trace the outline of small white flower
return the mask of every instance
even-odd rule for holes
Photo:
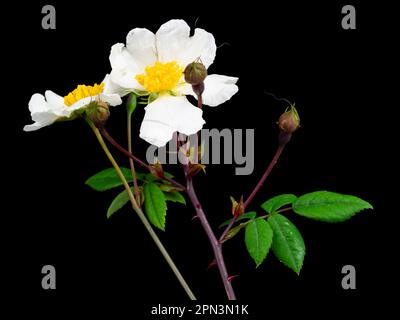
[[[107,103],[112,106],[120,105],[122,102],[120,95],[106,93],[103,91],[110,91],[113,85],[109,80],[109,75],[107,75],[101,84],[95,84],[94,86],[78,85],[78,87],[66,96],[63,97],[49,90],[46,91],[44,96],[37,93],[32,96],[29,102],[29,108],[33,122],[33,124],[24,126],[24,131],[33,131],[49,125],[59,120],[66,119],[72,119],[76,111],[83,109],[91,103],[91,102],[100,100]]]
[[[109,87],[109,92],[118,93],[122,96],[132,91],[137,93],[152,94],[157,97],[145,108],[146,112],[140,130],[140,137],[152,144],[160,147],[165,145],[172,137],[175,131],[188,135],[194,134],[200,130],[205,122],[202,117],[202,110],[194,106],[186,99],[185,95],[192,95],[197,98],[189,84],[184,82],[183,71],[186,66],[200,58],[207,69],[213,62],[216,54],[216,45],[213,35],[200,28],[195,29],[194,35],[190,38],[190,27],[182,20],[170,20],[159,28],[156,34],[146,29],[138,28],[132,30],[127,34],[126,45],[118,43],[112,47],[110,57],[112,71],[110,75],[111,81],[120,87]],[[230,99],[238,90],[236,83],[238,78],[214,74],[207,76],[204,82],[205,89],[202,95],[203,103],[210,106],[216,106]]]

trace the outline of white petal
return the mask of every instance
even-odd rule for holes
[[[44,96],[40,94],[34,94],[31,98],[29,102],[29,109],[31,112],[31,116],[34,123],[30,125],[26,125],[23,130],[26,131],[32,131],[37,130],[45,126],[47,126],[53,123],[57,120],[58,116],[54,112],[54,108],[46,101]]]
[[[174,131],[177,131],[186,135],[191,135],[197,133],[202,127],[205,122],[202,117],[202,110],[194,106],[183,96],[176,97],[168,95],[162,95],[145,108],[146,112],[140,129],[140,137],[150,143],[160,147],[165,145],[168,141],[172,139]]]
[[[236,83],[238,81],[238,77],[232,77],[214,74],[207,76],[204,82],[205,86],[205,89],[202,96],[203,100],[203,104],[213,107],[223,103],[230,99],[238,90]],[[185,84],[180,88],[179,93],[186,95],[191,95],[197,98],[197,95],[193,91],[191,85]]]
[[[211,65],[215,58],[216,52],[216,47],[215,40],[212,34],[202,29],[196,29],[193,37],[190,37],[190,28],[184,20],[171,20],[170,21],[162,25],[156,34],[156,39],[158,54],[158,59],[162,62],[177,61],[180,65],[185,66],[199,58],[207,68]]]
[[[136,81],[135,76],[141,72],[141,68],[137,64],[127,49],[122,43],[118,43],[112,46],[110,55],[109,59],[112,67],[112,71],[110,75],[113,82],[122,87],[130,90],[134,89],[143,90],[142,86]]]
[[[64,98],[57,94],[52,91],[48,90],[45,93],[45,97],[47,102],[54,107],[59,109],[64,107]]]
[[[44,127],[50,124],[44,124],[37,122],[34,123],[30,125],[25,125],[23,129],[23,131],[28,132],[35,131]]]
[[[124,89],[125,92],[131,92],[134,90],[144,91],[145,89],[135,78],[138,73],[127,70],[112,69],[110,76],[111,80],[116,84],[120,86]]]
[[[165,124],[157,122],[147,121],[143,121],[140,128],[140,137],[149,143],[158,147],[164,147],[168,141],[172,139],[175,129]]]
[[[179,58],[180,63],[185,66],[199,58],[201,59],[201,61],[205,66],[207,68],[212,64],[215,58],[217,49],[214,37],[212,34],[202,29],[196,28],[194,35],[190,38],[186,49],[182,53]]]
[[[122,100],[120,96],[121,95],[115,94],[107,94],[103,93],[99,95],[100,100],[106,102],[111,106],[116,106],[122,104]]]
[[[70,106],[66,106],[59,111],[56,112],[58,116],[63,117],[69,118],[73,115],[75,111],[85,108],[91,103],[99,100],[102,101],[107,102],[109,105],[114,106],[119,105],[123,102],[122,101],[121,97],[117,94],[105,94],[104,93],[94,96],[84,97],[86,98],[81,99],[72,105]]]
[[[118,43],[114,45],[113,45],[111,49],[110,56],[109,55],[110,63],[112,68],[120,69],[129,68],[133,68],[137,71],[137,65],[133,58],[128,51],[123,43]]]
[[[135,28],[128,33],[126,41],[126,46],[131,55],[137,64],[140,68],[139,72],[142,73],[146,66],[152,65],[156,62],[157,58],[155,34],[147,29],[141,28]]]
[[[41,94],[35,93],[37,94],[33,94],[28,104],[29,110],[31,113],[40,112],[45,112],[51,109],[49,105],[46,101],[44,96]]]
[[[111,75],[107,74],[102,82],[103,84],[104,82],[104,88],[103,93],[106,94],[117,94],[121,96],[122,97],[129,93],[129,91],[116,84],[116,83],[112,81],[110,76]]]
[[[204,82],[205,88],[204,92],[202,96],[203,100],[203,104],[213,107],[217,106],[225,102],[231,98],[238,90],[236,83],[239,79],[236,77],[232,77],[221,75],[214,74],[207,76]]]
[[[69,118],[74,112],[80,109],[84,108],[92,102],[97,100],[100,97],[97,95],[95,96],[91,96],[81,99],[70,106],[65,106],[61,111],[59,114],[60,116]]]
[[[190,28],[184,20],[171,20],[166,23],[162,25],[159,29],[156,34],[156,42],[157,46],[158,60],[162,62],[168,62],[172,61],[177,60],[188,45],[189,42]]]

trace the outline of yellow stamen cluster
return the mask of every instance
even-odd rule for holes
[[[84,98],[90,97],[91,96],[95,96],[103,92],[104,88],[104,83],[100,83],[102,84],[95,84],[92,86],[80,85],[66,96],[64,98],[64,104],[67,106],[71,106],[75,103]]]
[[[153,66],[149,66],[145,68],[145,73],[135,76],[136,80],[145,88],[147,92],[152,93],[158,93],[170,90],[176,87],[179,81],[183,75],[183,69],[174,61],[166,63],[162,63],[157,61]]]

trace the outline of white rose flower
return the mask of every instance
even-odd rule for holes
[[[126,45],[118,43],[112,47],[110,57],[112,71],[110,75],[111,79],[119,88],[109,86],[110,92],[118,93],[122,96],[130,92],[149,94],[154,99],[147,105],[145,115],[140,130],[140,137],[150,143],[159,147],[163,146],[172,138],[175,131],[188,135],[194,134],[200,130],[205,122],[202,117],[202,110],[192,105],[184,95],[192,95],[197,98],[189,84],[184,81],[183,71],[187,65],[199,59],[207,69],[213,63],[216,53],[216,45],[213,35],[200,28],[195,29],[194,35],[190,38],[190,28],[184,20],[171,20],[161,26],[155,34],[147,29],[137,28],[130,31],[127,36]],[[238,78],[213,74],[206,77],[204,81],[205,89],[202,95],[203,104],[214,107],[230,99],[238,90],[236,83]]]
[[[111,85],[108,74],[101,84],[95,84],[92,86],[80,85],[66,96],[63,97],[49,90],[46,91],[44,96],[37,93],[32,96],[28,104],[32,119],[34,122],[33,124],[24,126],[24,131],[34,131],[58,121],[72,119],[77,110],[81,110],[87,107],[91,102],[98,101],[102,101],[107,103],[112,106],[120,105],[122,102],[120,95],[111,93],[105,93],[105,91],[111,91],[110,87]]]

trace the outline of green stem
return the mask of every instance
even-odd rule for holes
[[[115,169],[117,174],[121,180],[128,194],[131,203],[133,208],[137,214],[165,259],[177,278],[183,288],[191,300],[196,300],[196,298],[170,256],[163,245],[141,209],[138,205],[131,191],[130,187],[125,178],[120,168],[109,150],[98,129],[90,121],[89,123],[97,139],[103,150]]]
[[[138,187],[135,168],[133,159],[129,157],[129,160],[131,171],[133,181],[135,197],[136,197],[136,201],[139,207],[141,206],[140,195],[139,188]],[[132,112],[127,111],[127,132],[128,146],[128,150],[132,155]]]

